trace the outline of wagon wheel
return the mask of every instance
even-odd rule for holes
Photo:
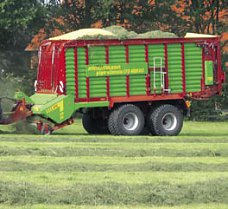
[[[175,136],[179,134],[182,128],[183,124],[183,115],[181,111],[176,107],[172,105],[166,104],[164,105],[158,106],[158,107],[151,111],[147,120],[147,124],[149,128],[150,128],[153,135],[164,136]]]
[[[92,112],[88,111],[89,112],[84,113],[82,119],[82,124],[84,129],[90,134],[108,134],[110,133],[108,129],[108,121],[104,119],[100,118],[93,118],[93,116]]]
[[[112,112],[114,113],[109,115],[111,116],[109,119],[109,128],[110,132],[114,135],[141,135],[139,134],[143,131],[144,125],[144,120],[145,122],[144,116],[140,108],[135,105],[131,104],[126,104],[119,107]]]

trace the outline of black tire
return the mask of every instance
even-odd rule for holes
[[[82,124],[85,130],[90,134],[108,134],[110,133],[108,129],[108,121],[106,120],[102,120],[102,118],[93,118],[92,112],[89,111],[89,112],[84,113],[82,119]]]
[[[108,128],[111,134],[113,135],[117,135],[117,132],[115,128],[114,120],[115,110],[116,112],[115,108],[110,114],[108,120]]]
[[[179,134],[182,128],[183,124],[183,115],[181,111],[176,107],[172,105],[167,104],[159,106],[152,111],[150,113],[149,117],[147,121],[148,125],[150,128],[153,135],[162,136],[175,136]]]
[[[112,118],[109,120],[111,121],[113,130],[115,135],[140,135],[144,127],[145,120],[142,112],[139,107],[136,106],[131,104],[127,104],[119,107],[115,110],[113,112]]]
[[[156,136],[157,135],[154,129],[154,126],[151,119],[151,116],[156,108],[152,108],[147,116],[146,121],[146,126],[149,130],[151,134],[151,135]]]

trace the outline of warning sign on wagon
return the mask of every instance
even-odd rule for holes
[[[148,70],[147,63],[138,63],[136,64],[120,64],[112,65],[108,64],[104,65],[88,65],[86,69],[86,73],[87,77],[94,77],[105,76],[124,75],[129,75],[142,74],[146,74]]]

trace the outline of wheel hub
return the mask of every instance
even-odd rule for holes
[[[176,128],[177,124],[177,120],[176,116],[172,113],[167,113],[163,116],[162,121],[162,125],[165,130],[170,131],[174,130]]]
[[[131,131],[131,130],[135,130],[138,126],[139,122],[137,115],[134,113],[127,113],[123,118],[123,124],[125,129]]]

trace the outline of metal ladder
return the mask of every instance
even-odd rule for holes
[[[160,86],[158,88],[160,87],[163,92],[168,92],[168,93],[172,90],[168,89],[165,89],[165,76],[166,72],[164,72],[163,63],[163,58],[161,57],[154,57],[153,60],[153,84],[154,89],[157,89],[156,82],[156,74],[160,74]],[[160,68],[160,70],[158,71],[156,71],[156,68]],[[156,63],[157,59],[159,64],[157,65]]]

